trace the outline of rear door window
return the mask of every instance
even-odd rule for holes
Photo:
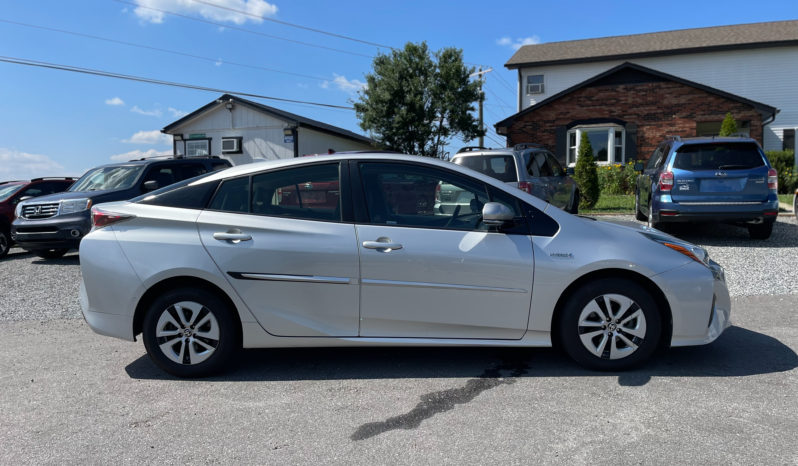
[[[172,165],[162,165],[151,168],[142,182],[142,184],[151,181],[156,181],[158,184],[158,188],[162,188],[173,184],[177,181],[175,170],[176,166]]]
[[[565,171],[553,155],[547,152],[546,156],[550,167],[554,176],[565,176]]]
[[[210,163],[213,171],[223,170],[230,167],[230,166],[229,162],[225,161],[211,161]]]
[[[316,165],[266,173],[254,176],[252,183],[252,206],[251,213],[255,214],[311,220],[341,221],[340,163]]]
[[[179,166],[180,179],[185,180],[199,176],[208,172],[204,164],[195,163],[193,164],[183,164]]]
[[[545,153],[541,152],[534,154],[534,159],[538,166],[540,171],[540,176],[546,177],[554,175],[553,174],[552,170],[549,164]]]
[[[213,200],[208,208],[212,210],[231,212],[247,213],[249,210],[249,205],[250,177],[244,177],[224,181]]]
[[[453,163],[466,167],[504,182],[513,182],[518,180],[514,157],[509,155],[486,155],[482,156],[472,156],[456,158]]]
[[[680,147],[674,157],[673,168],[685,170],[728,170],[757,168],[766,165],[757,145],[753,143],[707,143],[705,144],[687,144]]]

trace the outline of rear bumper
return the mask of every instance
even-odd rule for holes
[[[12,239],[22,248],[28,250],[46,249],[77,248],[84,236],[90,232],[92,226],[89,212],[80,212],[82,213],[55,217],[50,219],[38,220],[29,220],[18,217],[13,223],[11,229]]]
[[[674,202],[670,195],[662,195],[654,205],[655,221],[672,223],[683,222],[714,222],[741,223],[752,222],[756,223],[767,222],[775,222],[778,215],[779,204],[777,196],[773,193],[766,202],[755,204],[740,205],[714,204],[709,203],[701,205]]]
[[[81,281],[80,290],[80,302],[81,308],[85,321],[94,332],[101,335],[119,338],[130,341],[136,341],[133,332],[133,315],[120,315],[91,311],[89,309],[89,305],[84,283]]]

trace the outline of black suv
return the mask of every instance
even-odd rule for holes
[[[65,192],[40,197],[19,203],[16,208],[16,220],[12,223],[11,236],[18,246],[43,258],[57,258],[78,247],[81,240],[91,229],[91,206],[103,203],[127,200],[157,189],[216,170],[231,167],[230,161],[216,157],[198,158],[169,158],[141,159],[123,163],[101,166],[88,171]]]

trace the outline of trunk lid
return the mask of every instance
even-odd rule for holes
[[[675,154],[671,170],[674,176],[674,184],[671,194],[673,201],[681,203],[761,203],[767,200],[769,193],[767,182],[769,168],[758,146],[750,142],[720,142],[716,143],[688,144],[680,147]]]

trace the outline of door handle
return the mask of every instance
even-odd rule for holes
[[[213,234],[213,238],[217,240],[224,241],[228,241],[232,243],[237,243],[241,241],[248,241],[252,239],[251,236],[243,233],[238,229],[231,229],[226,232],[217,232]]]
[[[384,249],[389,250],[402,249],[404,245],[388,241],[379,241],[383,239],[382,237],[376,241],[364,241],[362,244],[363,247],[369,249]]]

